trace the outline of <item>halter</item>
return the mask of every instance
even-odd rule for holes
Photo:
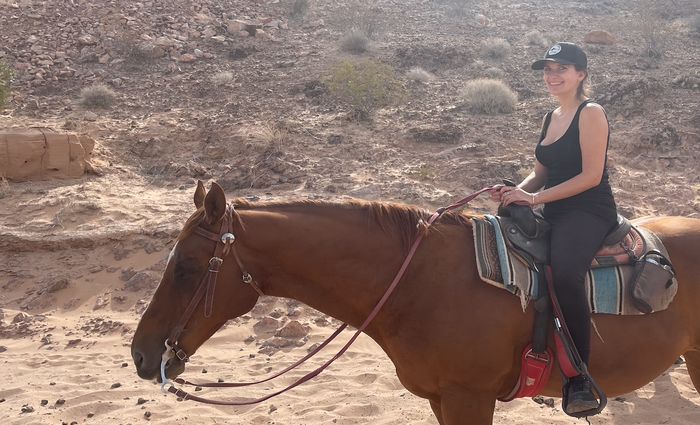
[[[184,362],[188,360],[189,356],[178,344],[180,336],[202,298],[204,296],[204,317],[209,318],[213,309],[214,295],[219,271],[226,256],[232,253],[242,273],[241,281],[251,286],[260,296],[264,295],[258,284],[253,279],[251,275],[247,272],[240,259],[234,245],[236,237],[233,233],[234,209],[233,205],[227,205],[226,211],[221,220],[221,226],[219,234],[211,232],[201,227],[197,227],[194,231],[195,234],[216,242],[214,251],[209,261],[208,269],[201,278],[194,295],[178,323],[172,330],[164,343],[166,348],[163,354],[160,368],[163,387],[170,382],[167,378],[165,370],[168,361],[174,357]]]

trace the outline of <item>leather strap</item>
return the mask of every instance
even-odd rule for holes
[[[400,268],[384,294],[375,306],[369,315],[346,344],[330,359],[316,369],[308,373],[290,385],[276,392],[257,399],[243,399],[231,401],[214,400],[196,396],[170,385],[167,391],[179,397],[183,400],[192,400],[207,404],[237,406],[256,404],[288,391],[315,377],[345,353],[354,342],[378,314],[381,309],[393,292],[404,274],[422,240],[427,233],[427,229],[440,217],[446,212],[457,209],[462,207],[482,193],[494,189],[493,187],[485,187],[452,204],[439,209],[424,223],[425,227],[423,231],[418,234]],[[283,374],[312,357],[308,355],[296,364],[277,374],[260,382],[265,382]],[[206,384],[207,387],[235,387],[255,384],[256,383],[218,385]],[[177,383],[195,385],[183,380],[176,380]],[[342,327],[331,337],[333,338],[342,331]],[[240,266],[240,261],[236,254],[236,258]],[[196,301],[192,299],[191,304]],[[244,281],[246,273],[244,272]]]

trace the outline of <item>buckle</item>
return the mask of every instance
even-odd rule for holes
[[[180,348],[179,347],[175,353],[175,356],[181,361],[187,361],[188,357],[188,355]]]
[[[528,359],[532,359],[539,362],[543,363],[548,364],[551,362],[551,358],[547,352],[547,351],[542,352],[544,353],[534,353],[532,349],[530,349],[525,355],[524,357]]]

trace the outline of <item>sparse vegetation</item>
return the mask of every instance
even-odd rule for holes
[[[229,71],[222,71],[214,74],[210,77],[210,81],[217,86],[223,86],[232,83],[234,80],[234,74]]]
[[[307,12],[309,7],[308,0],[293,0],[291,7],[291,16],[296,19],[303,18]]]
[[[639,10],[639,18],[638,27],[641,33],[641,54],[643,58],[649,59],[657,61],[663,58],[667,40],[666,29],[667,25],[661,15],[660,11],[654,1],[650,0],[640,0],[638,4]]]
[[[128,34],[114,41],[114,49],[120,58],[123,60],[122,65],[125,69],[130,71],[150,69],[156,65],[158,59],[165,55],[165,51],[161,47],[146,43],[140,40],[138,36],[133,34]]]
[[[690,29],[693,34],[697,37],[700,37],[700,15],[696,15],[690,19]]]
[[[291,140],[289,132],[282,122],[265,121],[260,128],[260,139],[268,145],[268,149],[277,152],[282,150],[282,148],[289,144]]]
[[[496,67],[488,67],[483,71],[483,75],[488,78],[495,79],[500,79],[504,77],[505,76],[505,72],[500,68]]]
[[[426,83],[434,79],[434,75],[420,67],[413,67],[408,71],[406,75],[409,80],[420,82],[422,83]]]
[[[14,75],[13,71],[4,62],[0,61],[0,109],[4,107],[6,101],[9,96],[10,92],[10,84]]]
[[[525,34],[525,38],[528,44],[533,46],[542,47],[548,47],[550,43],[546,37],[538,30],[532,30]]]
[[[472,112],[486,114],[490,114],[509,113],[513,111],[517,102],[517,95],[505,84],[502,81],[493,79],[477,79],[468,82],[465,87],[463,93],[463,97],[465,104]]]
[[[341,50],[356,54],[360,54],[366,52],[368,48],[370,40],[364,32],[357,29],[352,29],[346,33],[341,40]]]
[[[0,199],[6,198],[10,191],[10,187],[9,183],[5,177],[4,176],[0,176]]]
[[[481,43],[481,52],[483,56],[489,59],[496,60],[502,60],[509,56],[511,48],[511,46],[505,39],[499,38],[488,38]]]
[[[109,108],[116,101],[116,94],[108,87],[102,84],[96,84],[83,88],[80,93],[80,104],[89,108]]]
[[[335,98],[348,105],[352,109],[353,117],[360,120],[368,120],[374,110],[396,103],[402,99],[404,90],[391,67],[373,60],[366,59],[359,61],[344,61],[335,66],[326,82],[330,92]]]
[[[371,40],[375,40],[380,33],[382,20],[381,9],[377,5],[377,0],[347,0],[338,11],[338,15],[335,17],[336,25],[342,29],[347,34],[351,32],[358,32],[364,35]]]

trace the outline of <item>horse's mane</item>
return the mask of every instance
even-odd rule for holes
[[[378,226],[382,231],[386,233],[399,235],[406,250],[419,233],[425,230],[424,224],[428,221],[432,213],[422,208],[393,202],[368,201],[355,199],[342,201],[308,200],[276,201],[258,201],[252,202],[242,198],[233,200],[234,210],[277,210],[298,211],[302,212],[308,208],[334,210],[340,209],[366,211],[370,222]],[[451,224],[471,227],[470,216],[460,212],[445,212],[438,222],[444,224]],[[199,225],[204,216],[204,208],[199,208],[186,222],[178,238],[178,241],[190,234],[195,226]],[[233,214],[238,225],[244,226],[239,214]]]

